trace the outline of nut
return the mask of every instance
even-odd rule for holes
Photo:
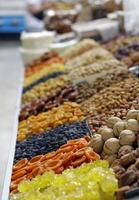
[[[89,146],[91,146],[96,153],[100,153],[102,151],[103,147],[103,143],[102,136],[99,134],[94,134],[91,139]]]
[[[110,117],[107,122],[107,126],[110,128],[114,128],[113,127],[117,122],[122,121],[120,118],[116,117]]]
[[[135,140],[136,140],[136,136],[135,136],[134,132],[133,132],[130,130],[123,130],[120,134],[119,141],[121,145],[132,145]]]
[[[139,114],[139,110],[132,110],[128,111],[126,118],[127,119],[137,119],[137,114]]]
[[[98,131],[97,133],[101,135],[103,140],[105,141],[108,140],[108,139],[113,137],[113,130],[111,128],[105,127],[101,127]]]
[[[132,131],[138,132],[139,130],[139,124],[137,120],[135,119],[129,119],[127,122],[127,129],[131,130]]]
[[[124,121],[119,121],[114,125],[113,130],[114,134],[116,137],[120,137],[119,136],[121,132],[122,131],[126,129],[126,127],[127,123]]]
[[[119,140],[115,138],[111,138],[107,140],[104,145],[103,149],[105,153],[106,154],[110,155],[115,154],[117,153],[120,147]]]

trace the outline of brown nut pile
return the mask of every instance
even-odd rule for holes
[[[105,76],[97,78],[94,82],[90,82],[84,81],[80,83],[78,83],[78,90],[80,94],[82,97],[81,101],[82,100],[83,101],[94,95],[103,89],[112,85],[113,84],[117,83],[127,78],[134,77],[130,72],[129,74],[127,70],[124,71],[124,70],[121,72],[109,73],[108,72]]]
[[[115,59],[110,59],[112,60],[107,60],[101,61],[88,65],[83,66],[76,68],[72,68],[74,69],[70,70],[69,74],[68,74],[72,81],[78,82],[84,80],[90,80],[91,82],[97,80],[95,79],[104,76],[105,76],[105,74],[116,71],[116,72],[123,71],[127,69],[126,65],[120,62]]]
[[[128,191],[132,190],[137,187],[139,187],[139,148],[138,148],[135,150],[133,150],[128,147],[126,147],[126,152],[125,149],[121,150],[121,155],[119,155],[119,158],[114,161],[112,165],[112,167],[115,173],[119,183],[119,188],[117,192],[117,200],[123,200],[124,198],[124,193]]]
[[[134,109],[138,110],[139,108],[139,98],[138,98],[134,100],[125,104],[121,104],[118,108],[113,109],[104,113],[92,116],[89,119],[89,124],[93,131],[98,131],[98,130],[101,126],[105,126],[108,119],[109,118],[113,116],[116,116],[124,120],[126,117],[128,111],[132,109]]]
[[[24,120],[19,123],[18,132],[18,140],[22,140],[28,137],[29,135],[34,134],[39,134],[51,128],[54,128],[58,126],[63,124],[70,123],[80,120],[82,120],[86,117],[84,117],[84,113],[82,112],[79,104],[72,102],[65,102],[64,104],[51,110],[50,111],[41,113],[36,116],[31,116],[25,120]]]
[[[87,51],[79,56],[74,58],[66,63],[65,67],[68,72],[72,69],[75,68],[91,64],[101,60],[107,60],[112,59],[114,58],[112,54],[105,49],[104,49],[100,47],[97,47],[92,49],[88,51]]]
[[[41,83],[38,85],[37,85],[30,90],[24,93],[22,97],[22,103],[25,104],[29,103],[34,100],[49,96],[52,94],[55,94],[56,92],[59,88],[63,88],[63,86],[68,84],[69,83],[70,83],[69,79],[66,75],[63,75],[59,76],[54,79],[52,78],[48,80],[45,82]]]
[[[62,56],[64,57],[65,61],[67,61],[81,55],[82,54],[87,51],[91,49],[99,46],[99,44],[93,40],[91,39],[85,39],[81,41],[72,47],[69,48],[65,51],[64,52]]]
[[[129,67],[133,66],[134,65],[138,65],[139,63],[139,41],[138,43],[130,45],[131,46],[126,46],[117,50],[114,55],[115,55],[116,58],[122,61]]]
[[[132,150],[137,147],[138,143],[139,123],[139,110],[131,110],[127,112],[126,120],[122,120],[119,118],[114,116],[109,118],[107,122],[107,126],[102,126],[97,132],[97,134],[92,135],[91,143],[93,148],[95,152],[99,153],[103,159],[107,160],[111,165],[115,159],[120,156],[125,155],[121,152],[128,152]]]
[[[125,47],[123,46],[133,45],[131,44],[139,42],[139,36],[122,36],[118,37],[118,38],[111,41],[105,44],[104,47],[111,52],[114,53],[120,48]]]
[[[57,107],[65,102],[69,101],[74,102],[79,102],[80,100],[80,96],[78,91],[76,87],[71,85],[68,85],[64,87],[59,89],[54,95],[51,95],[45,98],[40,99],[36,100],[33,101],[22,108],[20,112],[19,120],[21,121],[26,119],[30,116],[33,115],[37,115],[42,112],[45,112],[52,109],[52,108]]]
[[[102,90],[96,94],[92,97],[91,97],[87,100],[81,103],[81,106],[84,113],[88,116],[95,115],[109,111],[116,108],[122,104],[125,104],[136,99],[139,95],[139,80],[136,78],[127,78],[125,80],[115,84]]]

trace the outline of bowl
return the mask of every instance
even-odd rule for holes
[[[44,49],[48,48],[50,44],[54,41],[55,36],[55,32],[47,31],[44,31],[40,32],[30,32],[32,33],[27,32],[23,32],[21,35],[21,41],[23,48],[28,49]]]

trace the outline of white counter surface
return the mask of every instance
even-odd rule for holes
[[[7,200],[10,180],[10,175],[12,166],[16,136],[17,130],[16,132],[17,124],[17,115],[19,108],[20,100],[19,102],[21,92],[19,87],[21,84],[21,80],[23,68],[22,65],[18,51],[18,46],[20,45],[16,42],[8,42],[0,41],[0,151],[0,200]],[[12,144],[12,149],[11,147]]]

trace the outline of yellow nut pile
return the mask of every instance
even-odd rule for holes
[[[88,51],[87,51],[79,56],[76,57],[66,63],[65,67],[68,72],[72,69],[75,68],[82,66],[88,65],[96,62],[102,60],[107,60],[112,59],[114,58],[112,54],[106,50],[101,47],[97,47],[92,49]]]
[[[19,123],[18,134],[18,140],[22,140],[32,134],[38,134],[47,130],[48,129],[58,127],[56,126],[61,125],[67,123],[71,123],[78,120],[83,120],[84,118],[84,113],[82,112],[79,104],[70,102],[65,102],[64,104],[58,107],[54,108],[50,111],[46,112],[44,112],[36,116],[31,116],[26,120],[23,121]]]
[[[57,89],[61,88],[66,85],[70,82],[68,77],[65,75],[61,75],[54,79],[52,78],[48,80],[45,82],[41,83],[38,85],[37,85],[30,90],[28,91],[24,94],[23,93],[22,99],[22,103],[25,104],[26,104],[34,100],[49,96],[50,94],[54,94],[55,93]]]
[[[70,76],[71,80],[78,81],[86,80],[91,80],[91,82],[97,80],[95,79],[103,76],[109,72],[113,73],[115,69],[116,73],[118,71],[122,71],[127,70],[127,66],[120,62],[115,59],[110,59],[112,60],[105,60],[96,62],[92,64],[75,68],[71,69],[69,73],[69,78]]]
[[[91,39],[85,39],[81,41],[75,45],[71,47],[66,50],[65,51],[62,56],[63,56],[65,61],[71,60],[72,59],[78,56],[79,56],[85,52],[95,47],[98,47],[99,45],[98,43]]]

